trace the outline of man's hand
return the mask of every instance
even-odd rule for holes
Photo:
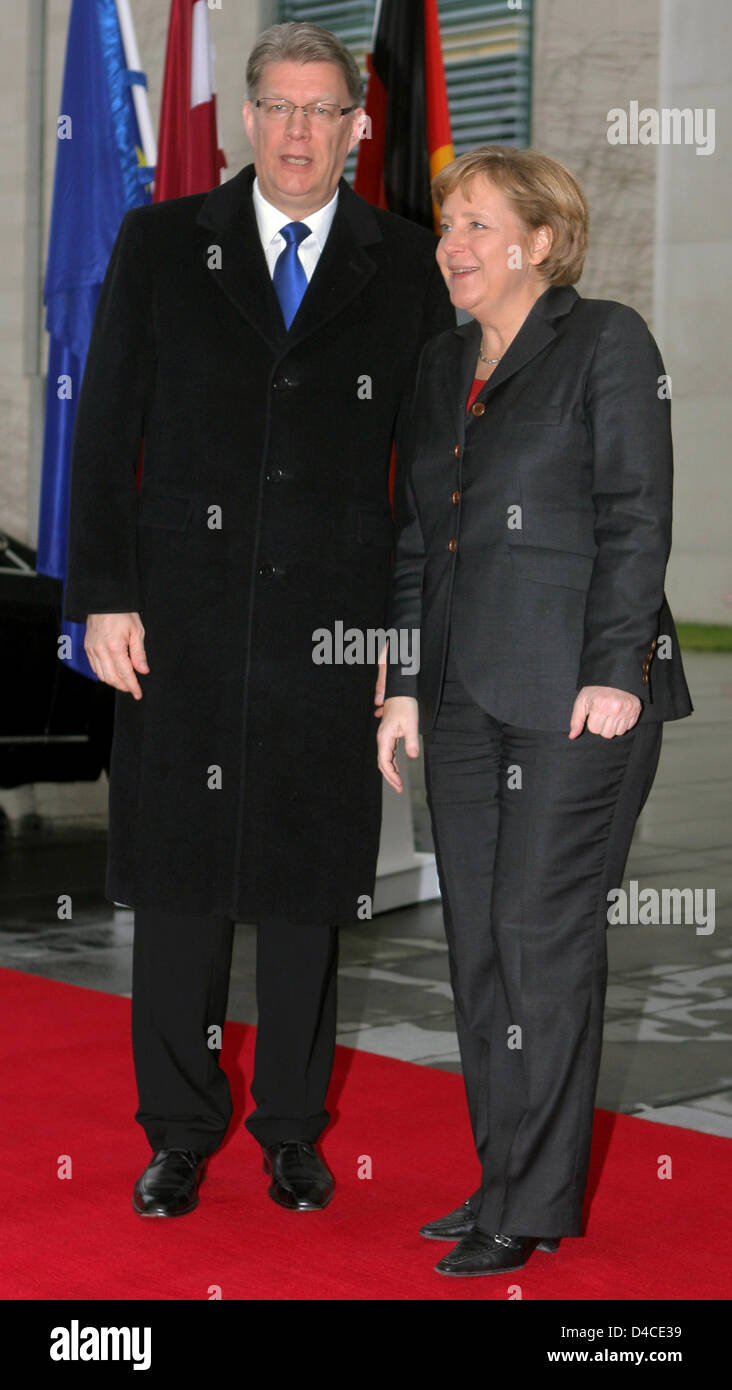
[[[374,696],[375,711],[374,712],[376,718],[382,718],[385,693],[386,677],[386,663],[388,647],[388,640],[379,656],[377,677]]]
[[[134,671],[147,674],[149,670],[143,644],[144,630],[139,614],[135,613],[88,614],[84,647],[92,669],[100,680],[124,692],[131,692],[136,700],[142,699],[142,692]]]
[[[396,760],[396,747],[400,737],[404,738],[405,751],[410,758],[419,757],[418,724],[418,700],[409,696],[394,696],[384,702],[382,720],[377,736],[379,768],[387,782],[398,792],[402,793],[403,787]]]
[[[631,693],[610,687],[590,686],[581,689],[575,700],[570,723],[569,738],[574,739],[580,735],[587,721],[588,731],[606,738],[622,735],[635,725],[642,709],[640,698]]]

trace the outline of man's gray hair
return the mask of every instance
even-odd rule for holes
[[[350,103],[356,106],[362,105],[363,86],[360,70],[351,52],[332,32],[315,24],[304,22],[288,22],[271,26],[258,37],[248,60],[246,76],[248,98],[253,101],[258,95],[263,68],[269,63],[288,61],[302,63],[331,63],[337,65],[342,72],[348,88]]]

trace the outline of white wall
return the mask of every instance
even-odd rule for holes
[[[729,460],[732,431],[732,398],[728,384],[732,351],[732,201],[731,98],[732,6],[729,0],[613,0],[612,4],[579,0],[535,0],[532,145],[564,161],[581,181],[591,207],[590,249],[579,292],[631,304],[646,318],[657,339],[672,381],[672,419],[675,453],[675,521],[666,592],[678,619],[732,625],[732,573],[729,541],[732,513],[732,471]],[[716,149],[712,155],[697,155],[691,145],[608,145],[607,112],[615,106],[627,110],[633,99],[642,108],[716,108]]]
[[[656,106],[658,97],[659,22],[658,0],[535,0],[532,124],[531,146],[566,163],[585,191],[590,209],[590,246],[584,273],[578,288],[583,295],[617,300],[633,305],[650,323],[653,312],[654,222],[656,151],[650,146],[610,146],[607,141],[607,113],[612,107],[627,105],[628,97],[637,97],[643,105]]]
[[[657,175],[656,264],[654,311],[657,335],[672,382],[672,415],[676,460],[674,544],[668,584],[669,601],[678,617],[732,625],[732,565],[730,561],[732,525],[732,396],[730,389],[732,350],[732,7],[729,0],[661,0],[660,101],[666,108],[716,109],[715,153],[698,156],[690,145],[659,147]]]
[[[25,230],[25,197],[27,14],[24,6],[2,0],[0,10],[0,178],[0,528],[14,529],[23,539],[26,519],[26,491],[30,390],[23,369],[23,345]]]

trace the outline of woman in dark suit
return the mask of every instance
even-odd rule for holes
[[[453,1212],[421,1229],[425,1237],[458,1242],[436,1267],[441,1274],[478,1275],[520,1269],[535,1250],[555,1250],[562,1236],[580,1236],[602,1036],[609,892],[621,882],[636,820],[651,787],[659,757],[663,722],[692,712],[664,584],[671,532],[672,457],[668,382],[657,346],[641,316],[621,303],[581,298],[572,286],[581,274],[588,238],[588,210],[580,187],[561,163],[529,150],[487,145],[455,160],[432,183],[442,222],[437,257],[455,306],[468,311],[472,321],[427,342],[401,424],[396,515],[399,526],[389,627],[420,632],[421,665],[417,676],[390,661],[379,738],[379,766],[390,785],[402,791],[395,753],[399,738],[414,758],[423,734],[426,783],[444,911],[460,1051],[481,1180],[473,1195]]]

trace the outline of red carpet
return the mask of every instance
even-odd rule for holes
[[[339,1047],[329,1109],[335,1115],[322,1147],[337,1180],[336,1195],[325,1213],[289,1214],[268,1200],[256,1143],[240,1125],[252,1072],[253,1028],[228,1023],[223,1060],[233,1086],[237,1116],[233,1135],[211,1161],[197,1211],[173,1221],[143,1221],[131,1211],[131,1188],[150,1157],[145,1135],[133,1119],[136,1103],[129,1039],[129,1000],[10,971],[0,971],[3,1029],[4,1118],[2,1127],[3,1249],[0,1259],[0,1298],[13,1299],[207,1300],[219,1286],[224,1300],[506,1300],[517,1283],[528,1300],[721,1299],[729,1291],[729,1140],[599,1111],[596,1115],[587,1235],[564,1241],[557,1255],[537,1253],[517,1275],[457,1280],[435,1275],[432,1265],[451,1246],[424,1241],[416,1233],[418,1226],[455,1205],[476,1185],[461,1077]],[[658,1180],[658,1160],[664,1153],[672,1158],[672,1178]],[[362,1155],[372,1158],[372,1179],[358,1179],[357,1170]],[[57,1177],[62,1154],[71,1158],[72,1179]]]

